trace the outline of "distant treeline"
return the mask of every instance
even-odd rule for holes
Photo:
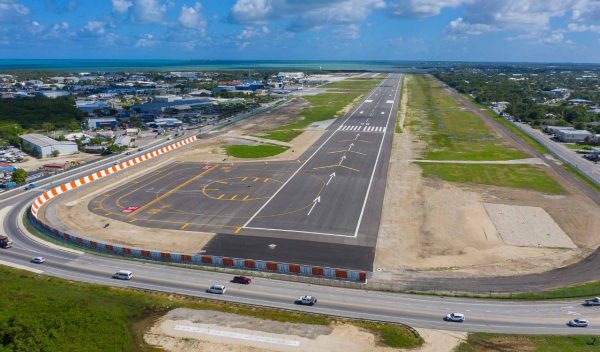
[[[19,124],[23,129],[44,129],[45,124],[52,124],[52,128],[68,129],[75,125],[79,125],[83,118],[84,114],[75,107],[75,98],[70,96],[65,96],[52,99],[41,97],[10,99],[0,99],[0,124],[15,123]]]

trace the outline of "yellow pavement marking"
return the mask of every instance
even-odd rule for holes
[[[319,169],[330,168],[340,166],[337,164],[332,164],[334,165],[329,165],[312,168],[315,169]]]
[[[135,219],[130,220],[129,223],[132,223],[138,220],[134,218]]]
[[[261,177],[254,177],[253,180],[253,182],[257,182],[260,178]]]
[[[269,177],[267,177],[264,179],[264,183],[267,183],[269,179]]]
[[[242,181],[246,181],[248,177],[243,177]]]
[[[222,199],[225,195],[226,194],[222,194],[216,199]]]
[[[349,151],[349,153],[352,153],[362,155],[368,155],[366,154],[361,152],[353,151]]]
[[[248,199],[249,197],[249,195],[247,195],[241,200],[245,200],[244,201]]]
[[[204,190],[209,191],[218,191],[219,189],[210,188],[209,190],[208,188]]]
[[[212,171],[218,168],[218,165],[207,170],[206,170],[175,187],[169,191],[142,206],[129,214],[137,213],[162,200],[173,194],[175,192],[194,181],[199,178]]]
[[[242,227],[237,227],[235,231],[234,230],[234,234],[238,234],[240,232],[241,228]]]
[[[359,172],[360,172],[360,170],[353,168],[343,165],[337,165],[340,167],[348,169],[352,171]]]
[[[235,200],[236,199],[238,195],[236,195],[238,194],[234,195],[229,199],[231,200]]]
[[[189,223],[187,223],[183,224],[180,228],[180,230],[183,230],[189,226]]]
[[[225,184],[226,185],[229,183],[222,181],[218,180],[220,181],[215,181],[215,183]]]

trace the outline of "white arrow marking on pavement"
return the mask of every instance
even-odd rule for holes
[[[309,216],[316,205],[318,203],[320,203],[321,199],[320,200],[320,196],[319,196],[313,200],[313,203],[308,213],[307,212],[307,216]]]
[[[339,161],[338,166],[342,164],[342,163],[346,158],[346,157],[344,154],[341,158],[340,163]]]
[[[336,176],[335,172],[333,172],[333,173],[329,175],[329,178],[326,184],[326,186],[330,183],[332,179]]]
[[[357,140],[359,138],[360,134],[358,134],[355,136],[355,140]]]
[[[348,151],[350,151],[354,145],[354,143],[351,143],[349,146]]]

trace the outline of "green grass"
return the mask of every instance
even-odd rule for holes
[[[492,185],[532,190],[550,194],[563,194],[566,192],[564,188],[539,167],[528,165],[501,165],[479,164],[447,164],[419,163],[424,176],[439,178],[451,182]]]
[[[354,90],[369,91],[376,87],[380,83],[381,79],[376,79],[371,78],[369,79],[347,79],[339,81],[328,83],[320,87],[323,88],[336,89],[349,90]]]
[[[227,155],[239,158],[257,158],[268,157],[276,155],[281,153],[287,150],[288,148],[280,146],[274,145],[229,145],[225,147]]]
[[[600,337],[589,335],[526,335],[504,334],[482,333],[469,333],[467,341],[458,346],[456,352],[481,352],[504,351],[521,351],[544,352],[563,352],[600,351]]]
[[[584,150],[589,151],[594,147],[596,146],[591,145],[587,145],[571,143],[561,143],[565,146],[570,149],[575,150]]]
[[[407,110],[407,117],[412,130],[423,140],[427,143],[427,148],[423,157],[430,160],[503,160],[520,159],[526,157],[524,153],[508,146],[492,132],[480,117],[473,113],[462,109],[459,103],[445,90],[430,78],[423,75],[411,75],[407,82],[409,96]]]
[[[416,332],[402,325],[335,318],[322,315],[184,297],[167,294],[149,293],[133,290],[73,282],[0,266],[0,332],[0,351],[155,351],[156,349],[143,343],[142,334],[153,324],[154,320],[168,310],[179,307],[218,311],[276,321],[309,324],[329,325],[335,322],[350,323],[370,331],[376,335],[379,343],[385,346],[412,348],[424,343]]]
[[[289,130],[274,130],[262,135],[257,136],[264,139],[274,140],[284,142],[289,142],[291,141],[299,135],[302,134],[302,130],[291,129]]]

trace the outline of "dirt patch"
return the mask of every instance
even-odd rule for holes
[[[420,328],[415,328],[425,341],[425,344],[419,348],[411,350],[413,352],[451,352],[461,343],[467,339],[467,332],[446,331],[442,330],[435,330]]]
[[[333,324],[329,326],[279,322],[226,313],[179,308],[168,313],[162,318],[145,334],[144,339],[148,344],[159,346],[168,351],[178,352],[199,351],[227,351],[238,352],[261,351],[338,351],[353,352],[372,351],[381,352],[398,350],[379,346],[373,334],[351,324]],[[450,349],[419,349],[418,351],[450,351]]]
[[[486,203],[485,208],[503,241],[508,245],[532,247],[548,247],[577,248],[572,241],[548,214],[545,210],[539,207],[519,206],[500,204]]]
[[[418,275],[419,271],[447,273],[452,272],[482,276],[510,275],[516,273],[539,272],[566,265],[581,259],[598,246],[600,235],[593,230],[593,226],[600,226],[600,210],[587,198],[579,194],[572,194],[562,197],[544,197],[542,193],[497,187],[461,186],[442,181],[423,178],[418,166],[410,162],[423,148],[422,142],[414,140],[410,133],[395,134],[374,265],[378,270],[375,275],[375,279],[392,279],[404,274]],[[545,210],[579,248],[569,249],[518,247],[505,244],[485,210],[484,203],[539,207]]]
[[[15,167],[22,168],[29,172],[37,170],[46,164],[58,164],[63,165],[67,162],[78,162],[84,164],[96,160],[100,158],[100,156],[96,154],[90,154],[81,152],[76,154],[55,157],[51,157],[40,159],[29,157],[27,161],[15,164]]]

